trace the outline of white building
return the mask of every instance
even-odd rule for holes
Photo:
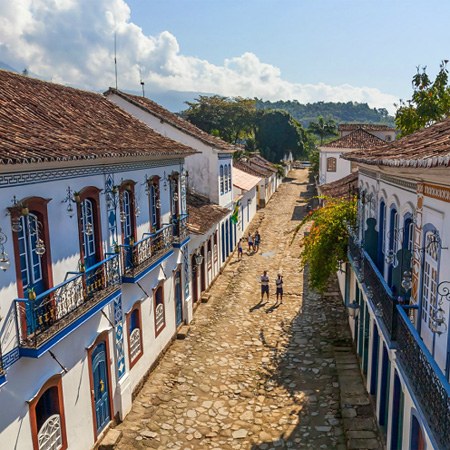
[[[189,189],[194,196],[190,197],[198,203],[199,198],[208,199],[211,209],[215,203],[221,211],[220,215],[212,214],[219,221],[214,225],[208,220],[209,225],[206,230],[202,225],[203,234],[197,234],[189,245],[189,256],[192,261],[201,261],[195,255],[203,255],[204,259],[201,264],[193,279],[192,291],[196,301],[201,297],[201,293],[209,288],[211,283],[236,246],[236,225],[232,222],[231,217],[236,205],[233,196],[233,155],[235,148],[229,144],[201,130],[192,124],[147,98],[128,94],[111,88],[105,94],[108,99],[144,123],[153,130],[176,141],[193,148],[198,152],[186,158],[185,166],[189,175]],[[218,269],[210,262],[209,251],[213,253],[212,260],[217,261]],[[193,224],[193,230],[199,224]],[[195,265],[191,268],[195,272]],[[203,267],[208,264],[208,268]]]
[[[245,236],[245,232],[256,214],[257,206],[257,185],[261,182],[261,178],[245,172],[233,166],[233,177],[235,200],[239,208],[237,230],[237,240]]]
[[[349,320],[366,382],[366,388],[374,396],[378,421],[385,434],[388,449],[450,449],[450,334],[448,329],[450,313],[450,249],[450,120],[447,120],[374,150],[350,153],[343,156],[359,166],[359,228],[350,241],[349,250],[350,260],[341,284],[346,303],[355,312]]]
[[[395,140],[395,130],[387,126],[382,125],[360,124],[343,124],[339,126],[340,137],[319,147],[319,186],[325,184],[333,182],[348,175],[356,169],[356,166],[346,159],[341,158],[341,155],[358,150],[363,150],[384,145],[386,141],[391,141]]]
[[[190,270],[187,246],[185,157],[196,153],[193,149],[156,133],[100,95],[0,71],[0,96],[2,103],[0,119],[0,196],[3,211],[0,215],[0,282],[0,443],[4,449],[91,449],[116,416],[123,418],[130,409],[133,393],[165,347],[169,345],[179,327],[191,315]]]

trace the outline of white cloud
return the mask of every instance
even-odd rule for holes
[[[220,66],[198,58],[183,55],[175,36],[166,31],[156,36],[147,36],[140,27],[130,21],[130,9],[124,0],[0,0],[0,60],[19,69],[27,67],[30,71],[57,82],[79,86],[89,89],[103,89],[114,84],[114,32],[117,32],[117,48],[119,79],[119,88],[137,90],[139,86],[139,68],[146,83],[160,90],[206,92],[229,96],[258,97],[267,100],[297,100],[301,103],[319,101],[349,101],[366,102],[373,107],[384,107],[393,112],[393,103],[398,99],[373,87],[357,87],[349,85],[330,86],[322,83],[312,84],[291,83],[283,79],[279,68],[263,62],[252,52],[228,59]]]

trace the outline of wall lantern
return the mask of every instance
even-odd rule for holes
[[[403,274],[401,284],[402,287],[406,292],[410,290],[412,286],[412,275],[410,270],[407,270],[403,272]]]
[[[80,193],[75,191],[73,193],[70,187],[67,188],[67,193],[65,199],[62,200],[62,203],[67,203],[67,205],[66,212],[69,218],[73,217],[75,213],[74,203],[80,203],[81,201]]]
[[[196,265],[199,266],[202,264],[204,258],[203,255],[201,255],[197,250],[197,252],[194,256]]]
[[[356,319],[360,307],[357,301],[355,300],[352,301],[352,302],[347,305],[348,310],[350,318]]]
[[[0,230],[0,268],[1,270],[6,271],[10,266],[10,260],[7,253],[5,252],[4,247],[5,242],[6,243],[7,239],[6,235],[3,233],[1,227]]]

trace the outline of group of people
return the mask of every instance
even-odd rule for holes
[[[269,277],[267,271],[264,271],[262,276],[260,280],[261,286],[261,303],[263,299],[265,293],[267,297],[267,302],[269,299]],[[275,281],[276,289],[276,302],[280,299],[280,303],[284,302],[283,301],[283,276],[279,273]]]
[[[248,238],[246,238],[248,246],[248,253],[252,252],[254,253],[258,252],[260,243],[261,241],[261,237],[258,230],[257,229],[253,236],[250,232],[247,237]],[[243,242],[244,238],[241,238],[238,243],[238,260],[241,260],[243,255]]]

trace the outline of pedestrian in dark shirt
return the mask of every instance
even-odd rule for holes
[[[243,239],[239,239],[238,246],[238,260],[242,260],[243,255],[242,240]]]
[[[282,303],[283,297],[283,278],[281,274],[278,274],[278,276],[276,280],[276,299],[278,303],[278,299],[280,298],[280,303]]]
[[[261,303],[263,300],[264,293],[266,294],[267,298],[268,301],[269,299],[269,276],[267,275],[267,271],[264,271],[262,276],[261,274]]]
[[[254,237],[254,244],[253,248],[255,252],[258,252],[260,243],[261,237],[258,230],[256,230]]]

